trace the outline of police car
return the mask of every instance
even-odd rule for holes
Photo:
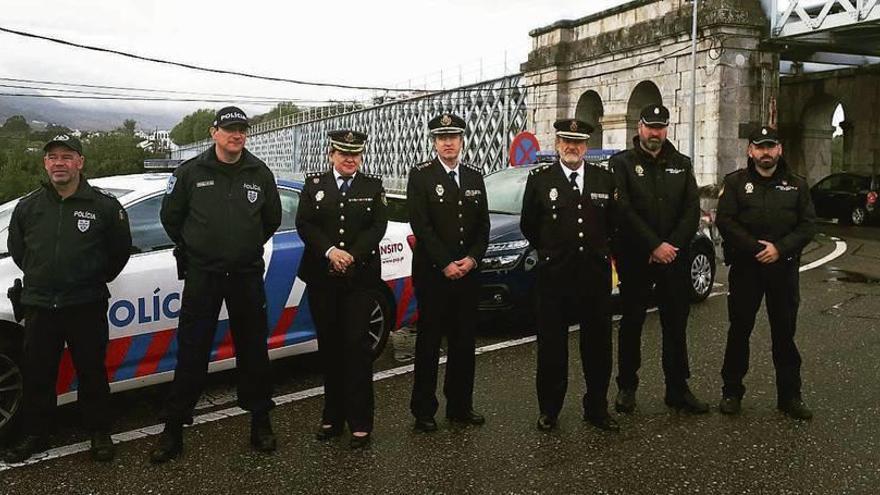
[[[89,182],[116,196],[128,212],[134,252],[120,276],[109,285],[111,296],[108,313],[110,336],[106,361],[112,391],[128,390],[171,380],[177,359],[175,333],[180,310],[182,281],[178,280],[171,242],[160,223],[159,212],[169,173],[152,173],[94,179]],[[314,326],[304,294],[309,289],[296,275],[303,252],[303,242],[295,229],[295,218],[303,183],[295,181],[278,180],[282,209],[282,225],[265,247],[265,281],[269,329],[268,346],[271,359],[317,351],[317,344]],[[417,314],[410,272],[413,252],[406,238],[412,234],[408,224],[390,221],[380,247],[384,285],[373,291],[374,306],[370,323],[370,334],[375,355],[380,354],[392,329],[413,325]],[[22,275],[7,251],[8,224],[17,200],[0,205],[0,356],[0,436],[10,431],[21,401],[22,383],[18,365],[23,329],[15,320],[5,289]],[[226,370],[235,367],[233,343],[224,304],[208,371]],[[76,401],[76,376],[69,353],[65,349],[60,365],[56,390],[59,404]]]

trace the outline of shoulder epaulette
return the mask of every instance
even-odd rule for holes
[[[629,151],[631,151],[627,149],[623,149],[625,150],[617,151],[619,152],[612,154],[610,158],[616,157],[625,153]]]
[[[602,160],[604,161],[592,162],[586,162],[588,165],[593,167],[604,171],[609,172],[611,171],[611,167],[610,163],[606,160]]]
[[[413,166],[416,170],[421,170],[429,166],[432,162],[433,161],[429,160],[424,162],[418,163]]]
[[[310,172],[305,174],[305,178],[310,179],[308,178],[312,178],[319,177],[325,173],[326,172]]]
[[[529,174],[532,175],[548,170],[552,167],[552,164],[547,164],[536,167],[529,171]]]
[[[383,178],[384,177],[380,174],[374,173],[366,173],[362,172],[364,176],[369,178],[376,179],[381,181]]]
[[[483,174],[483,170],[474,165],[467,163],[463,162],[459,164],[462,165],[469,169],[474,171],[480,174],[481,175]]]

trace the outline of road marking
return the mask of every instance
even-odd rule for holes
[[[34,456],[22,463],[8,464],[0,462],[0,472],[89,451],[90,442],[81,442],[55,448]],[[156,424],[112,435],[114,442],[119,444],[159,435],[164,427],[160,424]],[[193,426],[243,415],[248,412],[238,407],[232,407],[195,416]],[[282,405],[323,395],[324,388],[320,386],[279,396],[274,398],[276,405]],[[479,355],[535,342],[537,336],[529,336],[506,341],[475,348],[475,354]],[[840,257],[846,252],[847,245],[844,241],[835,239],[835,249],[828,255],[820,259],[800,267],[801,272],[813,269]],[[414,372],[414,365],[410,364],[374,373],[373,381],[379,381]],[[727,291],[711,293],[708,297],[727,295]],[[441,356],[438,364],[446,364],[447,356]],[[573,324],[568,331],[576,331],[578,326]],[[648,312],[656,312],[657,308],[649,308]],[[620,319],[619,314],[612,318],[616,321]],[[229,402],[235,400],[230,397]]]

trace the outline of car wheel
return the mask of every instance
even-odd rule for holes
[[[712,252],[706,247],[701,246],[696,248],[692,251],[690,263],[691,293],[691,301],[696,302],[705,300],[709,295],[713,287],[715,276],[715,258]]]
[[[369,325],[369,337],[374,359],[378,357],[383,351],[396,320],[392,296],[386,291],[380,288],[369,291],[369,295],[372,301],[371,305],[372,309],[370,314]]]
[[[0,340],[0,440],[4,440],[15,431],[14,425],[22,415],[18,414],[21,407],[23,390],[21,370],[19,366],[20,346],[7,340]]]
[[[856,226],[860,226],[864,224],[867,217],[867,211],[861,207],[857,206],[852,209],[850,216],[850,223]]]

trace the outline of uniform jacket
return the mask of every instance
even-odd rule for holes
[[[538,252],[539,266],[566,268],[569,263],[585,257],[589,257],[607,262],[610,251],[609,245],[615,222],[615,209],[614,205],[615,187],[613,175],[605,169],[585,163],[583,193],[579,194],[574,191],[559,162],[534,168],[529,174],[524,193],[520,227],[525,237]]]
[[[642,150],[637,136],[633,139],[634,147],[613,156],[609,161],[615,176],[619,196],[618,205],[620,221],[617,242],[617,248],[620,253],[646,257],[663,242],[667,242],[680,249],[687,250],[697,230],[700,212],[698,191],[691,160],[677,151],[669,141],[665,141],[656,159]]]
[[[24,272],[22,304],[47,308],[55,308],[94,302],[110,297],[106,284],[120,273],[129,259],[131,248],[131,237],[126,212],[113,196],[88,184],[85,177],[81,175],[78,190],[66,199],[61,198],[51,184],[45,182],[41,188],[24,197],[16,206],[11,217],[7,242],[9,251],[14,261]]]
[[[299,233],[305,244],[305,250],[299,270],[299,277],[307,283],[324,281],[331,277],[329,261],[325,255],[331,246],[350,252],[356,262],[347,269],[346,277],[370,284],[381,279],[381,264],[379,246],[387,227],[387,209],[384,189],[381,178],[358,172],[351,181],[349,191],[343,195],[340,191],[332,170],[326,172],[307,175],[297,212],[296,225]]]
[[[216,272],[263,271],[263,246],[272,236],[281,223],[281,205],[274,176],[265,164],[245,149],[238,163],[234,165],[220,163],[212,146],[200,155],[181,164],[169,181],[160,214],[162,223],[170,238],[185,251],[189,266]]]
[[[407,204],[411,227],[416,238],[413,266],[414,273],[441,272],[451,262],[470,256],[479,265],[487,249],[490,225],[485,187],[482,174],[464,163],[455,168],[459,178],[460,187],[449,177],[438,157],[430,161],[417,165],[410,170],[407,189]]]
[[[815,213],[806,179],[790,172],[785,160],[781,157],[773,176],[764,179],[756,170],[754,162],[749,158],[746,169],[736,170],[725,177],[718,204],[716,222],[724,241],[725,260],[728,264],[739,259],[754,260],[754,256],[765,248],[757,240],[773,242],[782,258],[796,258],[815,235]]]

